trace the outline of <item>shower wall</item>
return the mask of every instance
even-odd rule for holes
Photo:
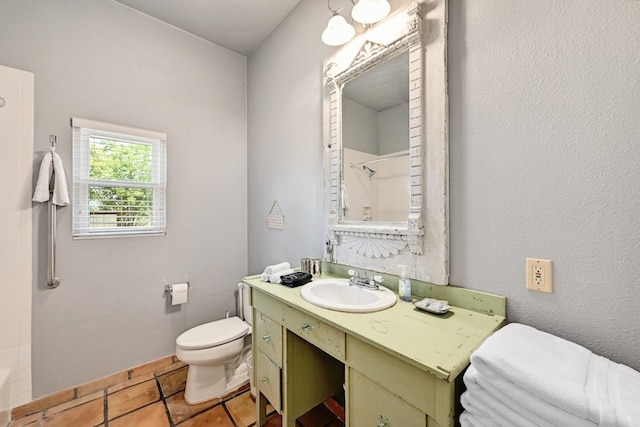
[[[31,382],[31,358],[32,234],[32,211],[31,196],[32,186],[34,79],[34,74],[0,65],[0,154],[0,224],[0,372],[6,369],[10,370],[8,384],[0,386],[10,388],[11,407],[31,400],[32,389]]]

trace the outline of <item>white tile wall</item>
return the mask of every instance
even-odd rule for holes
[[[406,221],[409,214],[410,182],[407,172],[409,168],[408,162],[409,156],[404,156],[368,165],[377,172],[373,179],[369,179],[368,174],[359,168],[344,167],[344,176],[349,202],[349,209],[347,213],[347,220],[361,221],[363,216],[363,206],[372,206],[373,220],[379,220]],[[390,153],[383,156],[377,156],[351,149],[344,148],[344,165],[354,164],[394,154]]]
[[[32,400],[31,371],[31,311],[32,281],[32,206],[31,202],[33,147],[33,74],[22,71],[0,66],[0,96],[6,100],[6,105],[0,109],[0,162],[0,209],[0,368],[11,369],[10,390],[11,397],[10,406],[14,407]]]

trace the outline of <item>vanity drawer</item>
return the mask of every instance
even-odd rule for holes
[[[281,322],[284,316],[285,304],[282,303],[260,291],[252,288],[252,304],[253,308],[265,314],[269,317],[277,322]]]
[[[281,369],[267,356],[260,349],[257,353],[257,358],[255,362],[255,378],[257,387],[260,391],[277,411],[281,413]]]
[[[436,420],[441,425],[449,425],[454,409],[454,385],[438,378],[398,358],[358,339],[349,336],[346,341],[349,348],[347,364],[356,369],[381,387],[398,396],[402,396],[405,401]]]
[[[350,427],[369,427],[373,426],[396,427],[427,427],[427,415],[397,396],[381,387],[351,367],[349,373],[349,397],[347,409]]]
[[[286,306],[284,316],[284,326],[289,330],[293,332],[315,346],[323,350],[341,361],[345,362],[345,333],[334,327],[328,324],[289,306]]]
[[[280,367],[282,367],[282,326],[278,323],[263,313],[256,310],[254,318],[255,336],[257,348],[263,352]]]

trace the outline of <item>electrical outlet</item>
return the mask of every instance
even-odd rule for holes
[[[526,288],[530,290],[552,293],[552,261],[542,259],[526,258]]]

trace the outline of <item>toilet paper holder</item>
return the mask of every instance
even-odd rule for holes
[[[167,292],[172,295],[173,288],[173,284],[165,284],[164,288],[164,292]],[[186,283],[189,290],[190,288],[191,290],[191,286],[190,282],[180,282],[182,283]]]

